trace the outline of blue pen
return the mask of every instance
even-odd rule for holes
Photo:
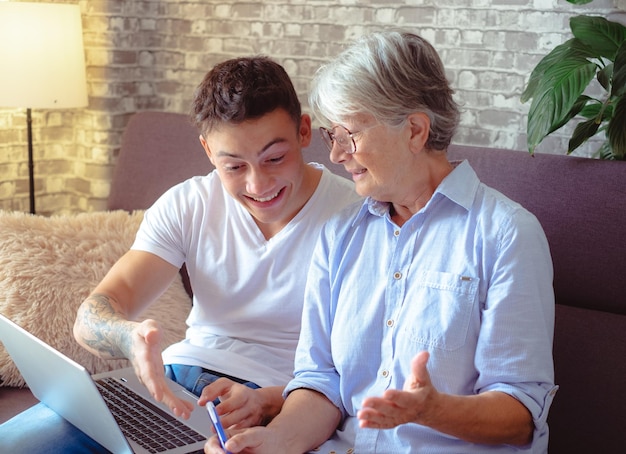
[[[226,454],[232,454],[226,450],[225,445],[227,440],[227,436],[222,425],[216,410],[215,406],[211,400],[206,404],[206,408],[222,448]]]

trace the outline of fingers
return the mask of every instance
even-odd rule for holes
[[[166,389],[160,343],[161,333],[157,323],[151,320],[146,320],[137,326],[133,333],[132,353],[131,358],[137,376],[157,401],[162,401]]]
[[[230,379],[224,378],[220,378],[208,385],[203,388],[201,395],[197,403],[202,406],[206,405],[209,401],[213,401],[219,397],[223,403],[230,395],[230,390],[236,383]],[[227,411],[228,409],[224,410]]]
[[[252,389],[246,386],[225,378],[221,378],[204,388],[201,397],[198,402],[199,405],[205,405],[209,400],[213,400],[219,397],[221,403],[217,406],[217,410],[225,427],[236,427],[240,428],[249,427],[261,424],[264,418],[263,407],[263,401],[259,393]]]
[[[381,397],[368,397],[363,400],[362,408],[357,414],[361,428],[372,428],[385,429],[409,422],[416,422],[428,407],[428,403],[436,392],[432,386],[427,367],[429,352],[421,351],[411,360],[411,375],[406,379],[403,390],[390,389],[384,392]]]
[[[234,430],[230,429],[226,431],[228,439],[225,446],[229,453],[245,453],[252,452],[260,454],[267,453],[273,454],[285,451],[279,447],[273,445],[274,440],[269,436],[270,432],[264,427],[255,427],[250,429],[238,430]],[[225,454],[216,436],[212,436],[207,442],[204,447],[204,452],[210,454]]]
[[[204,447],[204,453],[207,454],[224,454],[224,452],[216,436],[213,436],[208,439]]]
[[[148,367],[146,373],[144,373],[142,381],[150,393],[157,401],[162,402],[169,407],[176,416],[187,420],[195,407],[194,403],[185,399],[178,397],[168,386],[163,367],[162,365],[160,369],[156,369]]]
[[[400,424],[398,408],[393,401],[382,398],[368,398],[364,400],[362,409],[357,412],[357,417],[359,420],[359,426],[362,428],[368,428],[385,429],[394,427],[399,424]]]
[[[431,382],[430,380],[430,376],[427,369],[427,363],[429,359],[429,353],[426,351],[421,351],[411,360],[411,366],[412,376],[405,386],[405,390],[413,390],[420,387],[429,386]]]
[[[131,360],[137,376],[154,398],[154,399],[167,405],[175,415],[184,419],[188,419],[195,405],[191,402],[177,397],[170,389],[165,378],[161,346],[162,332],[157,322],[148,318],[137,325],[133,332],[132,351]]]
[[[193,402],[177,397],[166,385],[166,390],[163,394],[162,402],[169,407],[176,417],[180,417],[184,419],[188,419],[195,406]]]

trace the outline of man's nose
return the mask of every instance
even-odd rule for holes
[[[248,174],[246,185],[247,185],[247,193],[260,196],[262,195],[266,195],[267,190],[271,189],[273,178],[268,172],[262,169],[258,168],[251,168]]]

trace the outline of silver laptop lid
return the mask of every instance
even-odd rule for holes
[[[88,372],[84,367],[65,356],[25,330],[0,313],[0,339],[19,370],[34,396],[79,429],[114,453],[129,453],[133,452],[103,400]]]

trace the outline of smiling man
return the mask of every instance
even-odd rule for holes
[[[301,150],[311,141],[311,118],[303,113],[291,80],[281,66],[265,56],[227,60],[209,71],[197,89],[192,106],[192,118],[200,131],[200,141],[216,170],[207,175],[194,177],[170,189],[146,212],[132,248],[113,267],[79,309],[74,329],[75,338],[86,348],[102,358],[128,358],[142,382],[156,399],[164,402],[177,414],[186,418],[195,403],[180,399],[167,388],[165,374],[198,396],[199,406],[219,398],[218,410],[224,425],[254,426],[268,421],[281,410],[283,388],[293,376],[293,362],[299,334],[306,275],[314,244],[323,223],[335,212],[358,199],[351,182],[335,175],[321,165],[304,163]],[[160,327],[157,320],[131,321],[166,290],[185,262],[194,294],[186,338],[162,352]],[[67,427],[62,440],[48,437],[42,449],[63,452],[100,452],[84,434]],[[34,410],[19,424],[21,441],[47,437]],[[37,425],[37,433],[28,430]]]
[[[358,199],[351,183],[319,165],[304,163],[302,151],[311,141],[311,118],[303,113],[292,82],[281,66],[265,56],[229,60],[218,65],[208,72],[196,92],[192,106],[192,118],[200,132],[200,141],[216,170],[205,176],[194,177],[170,189],[147,211],[132,248],[113,268],[79,309],[74,335],[83,346],[101,357],[125,357],[131,360],[141,380],[154,396],[185,417],[191,405],[171,394],[164,381],[163,356],[166,374],[200,397],[200,406],[219,397],[223,424],[255,425],[271,419],[281,408],[283,388],[292,376],[294,355],[299,333],[307,266],[301,265],[310,258],[321,224],[337,210]],[[129,322],[164,291],[185,262],[194,294],[186,339],[161,353],[160,333],[157,321]]]

